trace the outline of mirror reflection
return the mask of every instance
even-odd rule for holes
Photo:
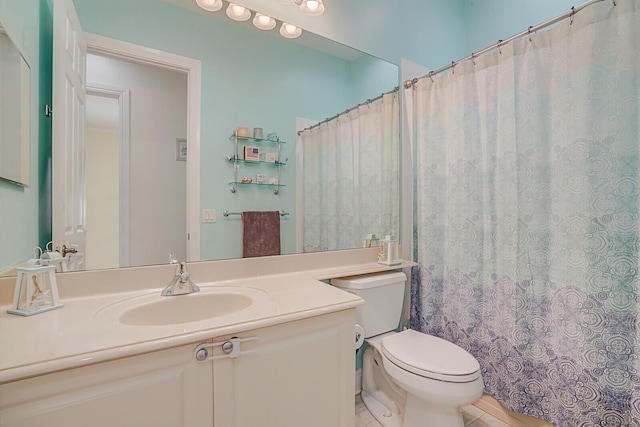
[[[199,164],[200,172],[197,212],[200,260],[239,258],[243,256],[243,222],[239,215],[224,216],[222,212],[281,211],[289,214],[280,218],[281,254],[361,247],[367,233],[382,235],[398,227],[398,190],[371,192],[382,181],[398,189],[398,146],[386,137],[398,133],[399,112],[393,107],[384,108],[397,116],[381,129],[379,120],[358,117],[380,102],[365,103],[399,85],[397,66],[305,31],[297,40],[284,39],[275,31],[259,31],[249,23],[233,22],[222,13],[202,12],[192,0],[148,0],[144,2],[73,0],[83,31],[202,62],[200,143],[199,157],[180,158],[181,143],[188,151],[186,97],[183,90],[185,75],[177,71],[175,83],[167,83],[157,66],[132,76],[139,63],[88,49],[87,64],[86,168],[87,172],[85,267],[104,268],[167,263],[169,250],[177,253],[179,259],[187,259],[189,232],[186,222],[193,214],[193,204],[188,201],[188,165]],[[297,132],[337,114],[341,116],[310,131],[312,135],[330,135],[341,143],[340,153],[328,155],[302,153],[304,135]],[[239,142],[240,148],[258,146],[263,154],[278,156],[253,163],[235,161],[234,132],[246,127],[252,137],[255,128],[262,129],[264,140],[271,134],[280,144],[250,139]],[[333,193],[356,202],[346,209],[339,203],[322,204],[323,197],[312,197],[316,183],[340,183],[341,188],[334,191],[331,185],[322,186],[322,194]],[[314,227],[321,231],[328,226],[343,239],[305,244],[303,232]],[[332,226],[337,215],[344,222],[362,226],[354,232]],[[332,177],[304,174],[321,164],[324,172],[335,171]],[[387,136],[377,139],[363,126],[371,126]],[[162,100],[150,100],[154,85],[164,95]],[[331,206],[330,221],[321,220],[323,206]],[[356,134],[348,135],[334,127],[344,130],[349,119]],[[371,139],[376,139],[374,154],[368,155],[366,149]],[[251,185],[237,185],[232,193],[233,182],[251,178]],[[362,152],[357,156],[345,155],[351,147]],[[323,159],[311,169],[308,162],[314,159]],[[128,133],[128,148],[122,143],[123,133]],[[279,190],[276,195],[269,182],[277,182]],[[366,104],[346,114],[340,114],[362,103]],[[124,25],[122,15],[136,26]],[[147,6],[153,4],[152,20]],[[311,209],[310,198],[319,203]],[[359,187],[363,181],[375,186]],[[265,178],[267,185],[255,185]],[[66,242],[53,242],[58,247]]]
[[[18,49],[0,25],[0,178],[12,183],[29,187],[30,164],[30,68]]]

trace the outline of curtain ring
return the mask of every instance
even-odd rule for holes
[[[501,46],[501,42],[502,44],[503,40],[498,40],[497,44],[497,48],[499,52],[500,55],[502,55]]]
[[[571,26],[573,24],[575,13],[576,15],[575,6],[572,6],[571,11],[572,9],[572,12],[570,16],[570,23],[569,25]]]
[[[451,69],[452,74],[455,74],[455,70],[454,70],[456,63],[455,65],[455,61],[452,61],[451,64]]]
[[[533,42],[531,34],[531,29],[532,31],[533,26],[529,26],[528,30],[529,36],[528,38],[530,42]]]
[[[428,75],[432,82],[434,82],[433,75],[434,74],[432,70]]]
[[[475,54],[472,51],[471,57],[472,63],[475,67],[476,63],[475,58]]]
[[[612,0],[614,6],[617,6],[616,0]]]

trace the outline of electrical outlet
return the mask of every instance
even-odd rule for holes
[[[202,223],[215,223],[216,221],[216,210],[214,209],[203,209],[202,212]]]

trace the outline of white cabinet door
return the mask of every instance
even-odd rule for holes
[[[259,340],[243,342],[240,350],[255,350],[254,353],[245,354],[233,359],[221,359],[213,361],[214,387],[214,427],[256,427],[260,426],[279,427],[354,427],[354,398],[355,366],[354,341],[355,309],[345,311],[256,330],[235,335],[241,338],[257,336]],[[214,338],[214,341],[224,341],[232,336]],[[218,346],[214,353],[218,355],[223,354]]]
[[[103,427],[132,426],[211,427],[213,423],[212,371],[211,364],[196,363],[193,354],[195,344],[175,348],[51,374],[11,383],[0,385],[0,426],[74,427],[79,426]]]

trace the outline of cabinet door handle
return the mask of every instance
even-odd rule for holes
[[[241,355],[253,353],[257,352],[257,350],[253,350],[241,351],[241,342],[253,341],[260,338],[256,336],[254,337],[240,338],[236,337],[223,341],[211,343],[203,343],[197,346],[194,352],[195,359],[200,362],[204,362],[227,358],[236,358]],[[209,356],[208,348],[216,347],[220,346],[224,354],[216,356]]]

